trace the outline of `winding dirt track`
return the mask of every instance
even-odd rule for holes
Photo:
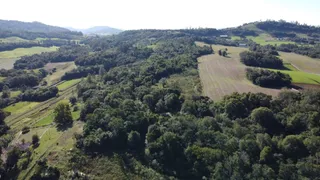
[[[199,72],[204,94],[214,100],[220,100],[223,96],[231,94],[234,92],[244,93],[247,92],[251,92],[256,93],[260,92],[274,96],[278,95],[280,91],[279,89],[275,89],[263,88],[259,86],[253,85],[250,81],[246,79],[245,70],[246,66],[241,63],[240,60],[239,53],[247,49],[244,48],[229,47],[213,45],[213,48],[216,53],[220,49],[228,48],[228,57],[222,57],[217,54],[206,55],[199,58],[198,59],[199,64],[198,65]]]

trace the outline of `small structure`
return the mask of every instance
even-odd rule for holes
[[[239,47],[247,47],[247,44],[243,43],[241,43],[240,42]]]
[[[220,38],[228,38],[228,35],[220,35]]]

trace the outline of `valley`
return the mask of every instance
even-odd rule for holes
[[[97,27],[90,29],[84,34],[66,29],[35,22],[4,21],[0,20],[0,145],[1,149],[0,178],[9,179],[261,179],[268,177],[272,179],[315,179],[319,177],[320,165],[314,160],[319,157],[320,147],[319,129],[320,99],[320,49],[316,39],[320,32],[318,27],[280,21],[259,21],[232,28],[221,29],[205,28],[194,28],[174,30],[135,30],[123,31],[107,27]]]

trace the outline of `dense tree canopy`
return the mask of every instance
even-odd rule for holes
[[[246,70],[246,74],[247,78],[253,82],[255,84],[264,87],[278,87],[289,86],[291,83],[291,77],[287,74],[282,73],[279,71],[276,72],[268,70],[261,69],[247,68]]]
[[[105,66],[106,55],[111,52],[115,53],[114,57],[122,53],[128,54],[137,43],[143,47],[149,47],[148,43],[141,45],[144,38],[141,32],[136,32],[141,41],[133,39],[120,51],[116,49],[118,41],[134,36],[134,30],[109,41],[108,45],[90,39],[90,44],[95,44],[95,49],[99,50],[100,57],[93,56],[88,58],[88,63],[82,58],[82,68],[100,67],[95,74],[90,76],[78,86],[78,95],[84,102],[84,106],[81,112],[81,120],[85,121],[84,134],[76,136],[77,140],[76,146],[88,155],[126,152],[131,157],[135,157],[146,163],[149,167],[167,177],[182,179],[262,179],[266,177],[272,179],[288,177],[315,178],[319,175],[318,163],[307,160],[317,156],[318,149],[319,123],[317,123],[319,116],[318,100],[320,96],[318,91],[313,91],[300,93],[284,92],[274,99],[264,94],[254,94],[250,93],[240,94],[236,93],[225,97],[220,102],[213,102],[208,98],[194,94],[184,95],[180,89],[166,86],[165,79],[174,74],[186,73],[197,68],[197,56],[213,53],[209,47],[196,47],[193,43],[194,39],[182,38],[160,40],[156,43],[150,42],[155,46],[147,57],[131,61],[118,59],[116,66]],[[287,85],[291,83],[287,75],[261,70],[262,75],[276,79]],[[263,50],[262,57],[269,57],[278,62],[271,54]],[[147,40],[152,33],[147,32]],[[102,66],[107,69],[100,71]]]
[[[240,54],[241,62],[246,65],[248,66],[261,67],[270,68],[281,69],[283,68],[283,64],[282,60],[275,56],[271,54],[261,52],[253,51],[255,52],[245,51],[241,53]]]

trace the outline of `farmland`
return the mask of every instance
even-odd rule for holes
[[[219,100],[225,95],[232,94],[230,93],[237,92],[241,93],[244,92],[253,92],[255,93],[260,92],[265,93],[271,95],[277,95],[280,90],[278,89],[272,89],[264,88],[254,85],[246,78],[245,71],[246,65],[241,64],[240,60],[239,53],[247,49],[244,48],[228,47],[216,45],[212,45],[215,52],[221,49],[228,48],[228,57],[223,57],[216,54],[208,55],[198,58],[199,65],[199,72],[202,83],[204,95],[209,97],[214,100]]]
[[[53,70],[55,67],[56,71],[49,75],[45,78],[45,81],[47,81],[48,85],[51,85],[56,83],[60,81],[61,77],[67,72],[72,70],[76,68],[76,64],[75,66],[74,62],[63,62],[59,63],[49,63],[43,68],[49,72]]]
[[[247,36],[246,38],[251,40],[261,45],[274,45],[287,44],[291,44],[295,42],[287,41],[283,41],[274,39],[273,37],[268,34],[263,33],[261,34],[260,35],[256,37],[252,36]]]
[[[228,57],[222,57],[217,54],[204,56],[199,58],[199,72],[202,83],[204,95],[208,96],[215,100],[219,100],[222,96],[236,92],[262,92],[271,95],[277,95],[280,90],[278,89],[274,89],[264,88],[254,85],[245,78],[245,70],[246,66],[241,63],[240,60],[239,53],[246,50],[245,48],[233,47],[227,47],[216,45],[212,45],[213,48],[216,53],[220,49],[228,48]],[[320,85],[320,75],[317,74],[320,68],[320,60],[311,58],[297,54],[280,52],[280,58],[283,59],[285,67],[289,70],[279,70],[271,69],[269,70],[278,71],[289,75],[292,79],[292,83],[301,87],[308,87],[304,85]],[[197,45],[202,46],[206,44],[198,42],[197,41]]]
[[[14,62],[20,58],[22,56],[37,54],[44,52],[50,52],[55,51],[59,48],[54,46],[52,47],[41,47],[23,48],[19,48],[9,51],[4,51],[0,52],[0,67],[2,68],[9,69],[13,68],[13,66]]]
[[[307,72],[310,73],[320,74],[320,59],[314,59],[307,56],[300,55],[293,53],[291,53],[279,52],[282,59],[286,62],[293,64],[295,68],[301,71]]]

